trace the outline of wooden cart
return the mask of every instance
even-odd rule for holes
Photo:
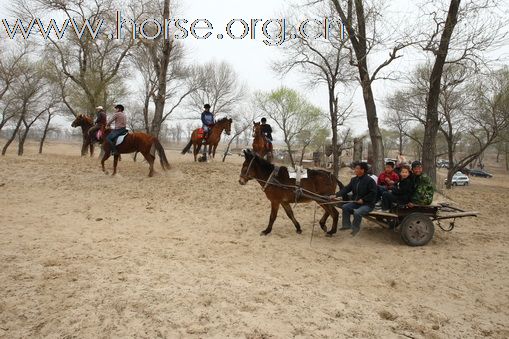
[[[435,224],[444,231],[448,232],[453,230],[455,226],[455,221],[457,218],[470,217],[476,217],[480,212],[472,211],[465,211],[445,203],[425,206],[420,205],[410,208],[403,206],[398,206],[389,213],[375,210],[369,213],[365,218],[382,226],[399,231],[404,242],[410,246],[422,246],[427,244],[433,237],[435,229]],[[450,220],[448,227],[444,227],[440,221]]]

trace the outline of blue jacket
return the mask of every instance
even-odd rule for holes
[[[201,120],[204,125],[208,126],[214,124],[214,116],[211,112],[205,111],[201,113]]]

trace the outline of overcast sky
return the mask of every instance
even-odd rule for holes
[[[219,1],[203,0],[194,0],[190,1],[181,1],[177,17],[192,21],[196,19],[208,19],[214,26],[214,33],[208,40],[197,40],[190,36],[183,40],[188,52],[188,59],[190,63],[200,64],[211,60],[224,61],[232,64],[242,81],[246,83],[251,91],[262,90],[269,91],[284,85],[298,90],[305,94],[310,101],[327,111],[328,101],[326,89],[320,87],[312,91],[303,85],[304,76],[296,72],[282,79],[271,71],[270,66],[271,62],[280,56],[281,47],[273,46],[267,46],[261,41],[265,38],[260,35],[255,41],[248,38],[240,40],[233,40],[227,37],[221,40],[217,39],[217,33],[224,33],[226,24],[233,19],[243,19],[248,22],[252,19],[262,19],[281,18],[284,9],[301,1],[297,0],[291,1],[258,0],[254,1],[223,0]],[[405,0],[395,0],[390,3],[385,11],[388,15],[389,29],[404,25],[414,19],[418,11],[413,2]],[[347,123],[358,133],[362,133],[367,130],[367,126],[361,92],[357,85],[351,93],[345,94],[344,100],[349,100],[353,95],[354,111],[359,117],[351,120]],[[386,70],[400,71],[403,76],[424,59],[424,54],[410,50],[402,52],[403,57],[394,61]],[[386,111],[384,104],[385,97],[403,84],[399,82],[381,80],[374,83],[374,90],[379,117],[383,118]],[[370,59],[370,72],[387,57],[389,49],[374,56]],[[0,0],[0,18],[12,18],[6,11],[9,1],[5,0]],[[506,46],[499,51],[500,55],[508,55],[508,47]],[[0,39],[7,39],[5,32],[0,30]],[[509,15],[507,1],[505,11]],[[308,18],[298,18],[303,20]]]

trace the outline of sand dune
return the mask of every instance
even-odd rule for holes
[[[297,235],[291,221],[281,212],[269,237],[260,237],[259,232],[267,226],[270,205],[256,183],[240,186],[238,180],[242,158],[234,155],[225,162],[193,163],[191,154],[184,156],[175,151],[166,151],[173,169],[164,173],[157,163],[155,177],[148,179],[148,165],[125,156],[119,165],[119,174],[115,177],[103,175],[97,158],[80,157],[78,145],[49,144],[44,155],[36,155],[32,144],[22,158],[10,153],[0,160],[0,337],[104,338],[109,337],[183,337],[308,338],[312,337],[425,338],[509,337],[509,246],[508,219],[509,183],[507,174],[490,179],[473,178],[470,187],[455,188],[447,196],[460,206],[481,211],[480,218],[459,220],[453,233],[437,231],[431,243],[422,248],[412,248],[403,244],[398,234],[366,222],[357,238],[343,233],[326,239],[317,225],[310,245],[315,206],[311,204],[296,206],[295,213],[303,228],[303,235]],[[343,171],[342,180],[348,179],[349,171]]]

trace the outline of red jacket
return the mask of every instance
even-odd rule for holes
[[[384,186],[388,188],[386,189],[392,189],[393,185],[388,185],[385,180],[387,178],[394,182],[395,183],[399,181],[399,175],[394,171],[390,174],[389,175],[384,171],[378,176],[378,180],[377,184],[380,186]]]

